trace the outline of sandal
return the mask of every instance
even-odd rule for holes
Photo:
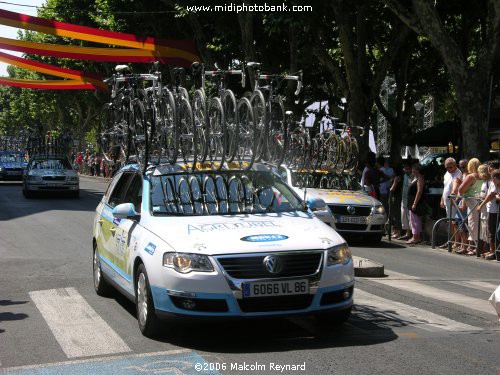
[[[467,253],[468,251],[465,249],[461,249],[454,252],[457,254],[458,254],[462,255]]]
[[[476,254],[476,252],[474,251],[468,251],[466,254],[466,255],[471,256],[475,256]]]
[[[494,260],[496,259],[495,254],[491,254],[491,255],[485,257],[485,260]]]

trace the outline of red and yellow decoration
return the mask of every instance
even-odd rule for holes
[[[0,37],[0,48],[31,54],[85,60],[123,62],[147,62],[158,61],[183,66],[188,66],[199,59],[192,41],[178,40],[166,40],[149,37],[139,37],[135,35],[104,30],[45,19],[8,11],[0,9],[0,24],[40,32],[47,34],[110,45],[114,45],[129,48],[104,48],[69,46],[30,42],[5,38]],[[24,59],[19,60],[14,56],[2,53],[0,60],[28,69],[65,78],[70,78],[72,81],[59,81],[59,85],[53,81],[35,80],[27,81],[17,79],[1,78],[0,84],[34,88],[82,89],[103,89],[104,85],[87,73],[58,68],[50,65],[37,63]],[[38,88],[36,82],[40,83]]]

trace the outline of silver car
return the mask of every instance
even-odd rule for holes
[[[75,198],[79,198],[79,178],[77,173],[73,168],[67,156],[65,155],[34,155],[30,160],[27,169],[24,174],[23,179],[23,195],[27,198],[31,198],[35,193],[46,192],[63,192]]]

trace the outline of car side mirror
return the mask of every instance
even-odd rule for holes
[[[136,219],[140,217],[140,213],[136,212],[134,204],[130,203],[122,203],[124,204],[120,204],[113,208],[112,213],[115,218],[126,219],[132,219],[130,220]]]
[[[326,209],[326,204],[324,200],[320,198],[313,198],[311,197],[307,199],[307,204],[311,211],[322,211]]]

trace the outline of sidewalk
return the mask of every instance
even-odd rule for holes
[[[448,253],[465,258],[478,259],[482,261],[500,264],[500,251],[497,249],[497,260],[485,260],[484,258],[473,255],[471,256],[459,254],[452,252],[450,252],[446,249],[442,249],[438,247],[444,244],[447,240],[447,236],[442,240],[436,240],[435,248],[433,249],[429,237],[429,240],[422,241],[421,243],[415,245],[407,244],[405,240],[397,240],[393,238],[391,239],[391,243],[404,246],[405,248],[412,247],[422,247],[437,251],[445,253]],[[383,241],[388,241],[387,236],[383,237]]]

